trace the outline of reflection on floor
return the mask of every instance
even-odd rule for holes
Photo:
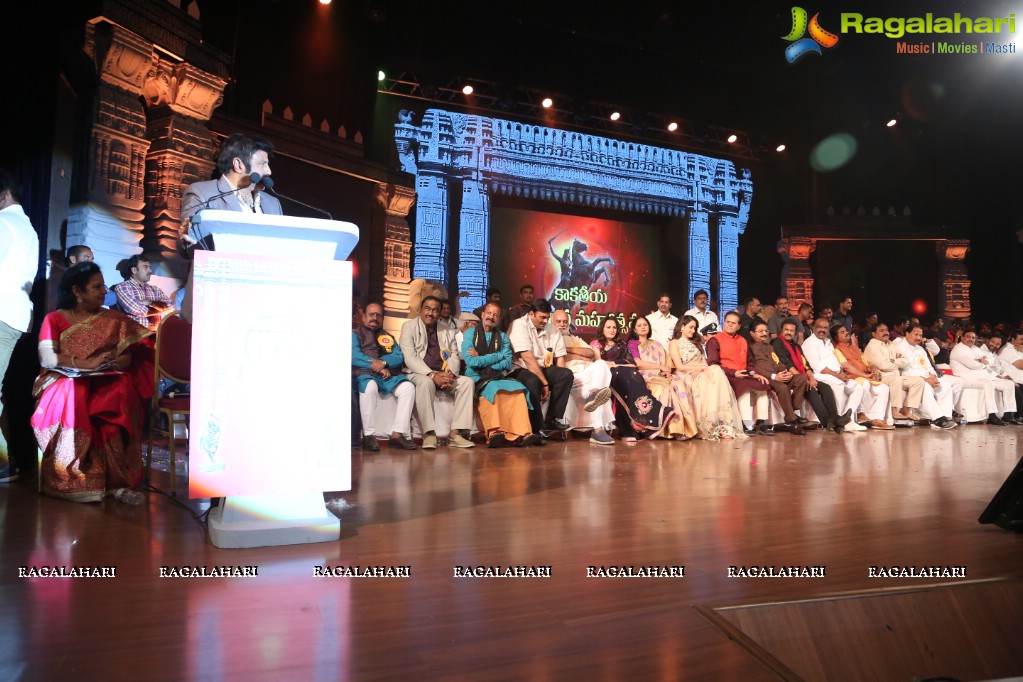
[[[920,429],[852,434],[815,433],[721,443],[652,441],[601,449],[578,437],[539,448],[450,450],[353,454],[353,491],[327,494],[342,520],[341,542],[238,550],[216,550],[193,515],[201,501],[178,507],[154,492],[141,508],[113,502],[81,506],[36,495],[33,480],[0,486],[0,679],[532,679],[777,680],[792,674],[823,680],[831,669],[795,659],[785,651],[829,652],[833,642],[845,636],[851,655],[840,659],[847,679],[906,680],[899,647],[876,637],[882,622],[897,628],[899,646],[952,654],[917,675],[953,674],[965,679],[1023,674],[1023,651],[1001,620],[1018,617],[1023,537],[975,521],[1019,458],[1023,428],[973,426],[948,432]],[[938,602],[910,596],[874,601],[876,608],[834,612],[836,595],[910,590],[963,579],[869,577],[872,566],[966,567],[966,581],[1010,580],[1000,588],[953,588]],[[906,625],[916,619],[937,618],[945,628],[976,633],[984,664]],[[116,578],[19,577],[20,570],[52,566],[115,567]],[[818,605],[729,612],[738,642],[704,615],[727,606],[816,600]],[[256,577],[159,577],[219,567],[259,567]],[[825,568],[823,577],[752,577],[754,567]],[[745,636],[784,663],[774,667],[741,637]],[[487,577],[507,572],[544,575],[551,577]],[[735,619],[756,612],[756,624]],[[167,475],[160,472],[154,483],[165,488]]]

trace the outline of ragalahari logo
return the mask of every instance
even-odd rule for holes
[[[815,15],[807,22],[807,11],[800,7],[792,7],[792,28],[789,34],[782,38],[792,43],[785,48],[786,59],[790,64],[794,64],[805,56],[811,53],[822,54],[821,48],[832,48],[838,43],[839,37],[821,27],[818,20],[819,13]],[[803,35],[809,31],[809,38]]]

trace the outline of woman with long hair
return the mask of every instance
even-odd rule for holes
[[[598,328],[596,337],[591,345],[611,369],[612,378],[610,387],[616,399],[615,419],[624,442],[636,441],[637,437],[654,438],[672,416],[671,409],[663,405],[651,393],[636,366],[635,360],[626,343],[620,336],[620,327],[616,318],[609,315],[603,320]]]
[[[693,316],[685,315],[678,322],[670,345],[669,352],[675,371],[673,383],[679,398],[690,402],[700,437],[709,440],[744,438],[742,425],[735,396],[725,374],[719,366],[707,364],[703,349],[703,340],[697,330],[698,321]]]
[[[39,356],[42,371],[32,390],[38,401],[31,421],[42,455],[41,487],[45,494],[80,502],[98,502],[105,496],[138,485],[142,477],[141,437],[144,401],[153,394],[153,348],[144,341],[154,333],[122,314],[102,307],[107,290],[99,266],[86,260],[66,270],[59,287],[56,310],[45,317],[40,331]]]
[[[689,438],[697,434],[695,415],[692,410],[672,387],[672,377],[673,371],[667,351],[659,342],[650,338],[651,328],[649,321],[645,316],[638,316],[632,323],[627,346],[634,358],[637,367],[651,393],[664,405],[671,408],[673,415],[658,435],[667,438]]]

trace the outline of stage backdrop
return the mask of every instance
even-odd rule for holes
[[[645,314],[655,308],[656,299],[666,284],[663,274],[663,255],[660,248],[662,227],[628,222],[497,207],[493,207],[491,218],[491,282],[501,289],[505,307],[517,303],[519,287],[526,283],[534,284],[536,298],[548,298],[556,309],[570,310],[572,322],[585,334],[593,333],[603,316],[613,313],[624,324],[634,313]]]

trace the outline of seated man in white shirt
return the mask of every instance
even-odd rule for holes
[[[607,425],[614,423],[614,416],[609,400],[611,396],[611,371],[606,362],[599,358],[597,352],[584,341],[570,332],[568,311],[556,310],[552,316],[553,328],[561,335],[562,345],[565,350],[565,364],[574,374],[571,396],[583,404],[583,411],[578,416],[580,426],[592,428],[590,442],[599,445],[614,445],[614,440],[606,431]]]
[[[1000,416],[1007,413],[1010,423],[1015,423],[1015,414],[1016,407],[1014,383],[1009,379],[998,376],[994,369],[985,349],[978,347],[976,343],[977,337],[975,330],[969,329],[963,333],[959,343],[954,346],[950,354],[950,365],[954,374],[963,379],[964,387],[979,388],[984,391],[986,410],[989,415],[987,421],[988,425],[1007,426]]]
[[[507,375],[525,385],[530,394],[530,420],[535,434],[544,429],[564,431],[569,428],[564,416],[574,377],[571,371],[564,367],[565,357],[555,358],[553,350],[548,351],[540,337],[552,312],[552,307],[546,299],[537,299],[531,303],[527,314],[514,320],[509,328],[508,335],[517,368]],[[545,421],[541,409],[542,401],[550,400]]]
[[[961,379],[950,375],[939,374],[928,352],[923,345],[923,328],[917,323],[908,323],[905,328],[905,334],[892,342],[895,351],[909,360],[908,365],[899,369],[904,376],[917,376],[923,378],[926,384],[923,394],[920,412],[930,420],[932,428],[949,429],[955,428],[958,424],[952,419],[954,407],[958,401],[963,387]]]
[[[709,297],[707,291],[700,289],[694,295],[694,307],[684,313],[690,316],[697,320],[697,331],[704,337],[716,333],[720,330],[720,324],[717,314],[708,309],[709,301]],[[669,344],[663,344],[667,348]]]
[[[1023,425],[1023,355],[1016,355],[1016,351],[1013,346],[1010,353],[1003,354],[1006,345],[1010,345],[1006,340],[1005,336],[996,333],[986,340],[978,334],[978,344],[982,344],[987,349],[989,359],[999,375],[1007,378],[1014,382],[1017,408],[1013,420],[1016,424]],[[1023,346],[1023,332],[1019,332],[1020,345]],[[1002,421],[1007,421],[1004,415]]]
[[[651,328],[650,333],[650,338],[660,343],[664,348],[668,348],[679,318],[670,314],[672,304],[670,296],[666,293],[662,293],[657,300],[657,310],[650,313],[647,318]]]
[[[1023,385],[1023,329],[1018,329],[1011,333],[1003,344],[1000,337],[991,337],[991,350],[998,355],[1001,365],[1008,376],[1019,385]],[[994,347],[996,338],[998,338],[998,349]]]
[[[834,350],[830,335],[829,321],[825,318],[818,318],[814,323],[811,334],[802,344],[803,353],[812,370],[817,381],[830,385],[835,395],[838,412],[843,413],[849,409],[854,416],[860,411],[864,396],[864,386],[851,378],[843,371]],[[846,431],[865,431],[866,427],[852,421],[844,427]],[[841,402],[844,396],[846,402]]]

